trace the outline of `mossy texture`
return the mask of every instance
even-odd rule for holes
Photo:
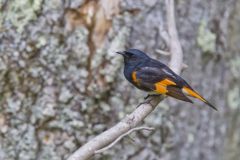
[[[198,44],[205,53],[207,52],[214,53],[216,48],[216,35],[207,28],[207,22],[203,20],[200,23],[198,33],[197,42]]]
[[[22,32],[25,26],[31,21],[37,19],[37,14],[40,13],[40,12],[42,5],[43,0],[20,0],[22,1],[17,0],[13,0],[5,3],[7,3],[6,9],[7,8],[5,12],[1,15],[1,19],[3,19],[4,23],[11,23],[8,25],[13,25],[11,26],[16,27],[16,29],[18,32]]]
[[[157,54],[156,49],[168,50],[167,33],[164,1],[138,1],[132,0],[120,2],[119,6],[113,6],[121,12],[109,12],[108,19],[104,19],[102,10],[98,10],[107,25],[97,22],[103,29],[100,40],[102,44],[97,44],[96,31],[91,14],[95,13],[92,4],[100,6],[96,1],[87,4],[82,12],[78,9],[87,3],[82,0],[67,1],[53,0],[13,0],[9,1],[1,0],[0,53],[0,160],[13,160],[17,159],[26,160],[58,160],[65,159],[75,150],[93,137],[114,125],[130,112],[134,110],[138,103],[142,102],[145,94],[136,89],[126,81],[122,73],[123,67],[123,58],[114,52],[130,48],[136,48],[146,51],[149,55],[167,63],[168,57]],[[182,75],[193,87],[219,108],[219,112],[214,112],[205,105],[199,102],[190,104],[167,98],[156,109],[143,123],[143,125],[155,127],[155,131],[140,131],[125,138],[111,149],[100,155],[96,155],[95,159],[111,159],[115,160],[140,159],[174,159],[183,160],[190,159],[199,160],[204,159],[219,160],[223,154],[232,152],[230,157],[237,157],[238,148],[240,143],[235,143],[229,147],[224,147],[239,141],[239,94],[239,51],[236,45],[229,45],[225,39],[236,44],[237,29],[229,30],[240,26],[236,20],[238,10],[234,9],[236,0],[226,1],[213,1],[210,6],[209,1],[195,0],[190,3],[186,1],[176,1],[176,22],[184,54],[184,61],[189,67]],[[201,51],[211,53],[209,60],[202,65]],[[67,10],[73,17],[70,24],[66,17]],[[236,35],[232,40],[230,35]],[[220,27],[214,26],[216,22]]]

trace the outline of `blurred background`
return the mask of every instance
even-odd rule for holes
[[[123,60],[121,56],[115,54],[115,51],[121,51],[127,48],[136,48],[145,51],[151,56],[167,64],[170,57],[159,53],[159,50],[169,51],[166,15],[166,6],[164,0],[42,0],[0,0],[0,145],[0,160],[56,160],[65,159],[79,147],[95,136],[114,125],[133,110],[146,94],[136,89],[126,81],[122,73],[123,69]],[[240,0],[175,0],[175,18],[180,41],[184,54],[184,62],[189,67],[182,72],[182,76],[197,90],[218,108],[218,113],[198,101],[193,104],[178,101],[167,97],[144,121],[143,125],[156,128],[154,132],[142,131],[132,134],[104,153],[93,158],[101,160],[217,160],[240,160],[240,32]]]

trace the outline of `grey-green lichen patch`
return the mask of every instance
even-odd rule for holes
[[[65,87],[62,87],[60,92],[59,99],[60,102],[67,103],[69,99],[73,97],[73,96],[69,89]]]
[[[69,123],[69,126],[70,124],[73,128],[78,129],[82,129],[84,126],[84,122],[80,120],[74,120]]]
[[[0,57],[0,71],[6,70],[7,68],[6,62],[5,62],[3,57]]]
[[[235,78],[240,79],[240,57],[236,57],[236,58],[231,60],[230,63],[230,69],[232,73]]]
[[[102,70],[102,74],[106,75],[106,81],[109,83],[113,82],[114,78],[122,63],[122,58],[121,56],[116,54],[116,51],[120,51],[124,49],[124,45],[128,36],[129,36],[130,31],[129,28],[125,27],[123,27],[119,32],[115,38],[114,36],[114,38],[108,50],[107,49],[107,54],[106,59],[107,59],[112,62],[107,67],[106,65],[105,70]],[[114,66],[115,67],[110,67],[110,66]]]
[[[113,80],[115,79],[121,64],[121,57],[114,52],[124,49],[124,45],[126,41],[127,36],[128,36],[130,31],[127,27],[123,27],[119,32],[117,32],[112,41],[109,45],[109,48],[107,49],[104,48],[95,50],[97,51],[94,53],[91,59],[91,77],[90,84],[88,87],[88,91],[90,91],[96,98],[100,98],[105,95],[105,93],[109,90],[111,86],[108,84],[110,84],[115,81]]]
[[[198,31],[197,43],[205,53],[207,52],[214,53],[216,48],[216,34],[210,31],[207,27],[207,22],[204,20],[203,19],[200,23]]]
[[[7,11],[3,12],[3,14],[1,14],[1,18],[3,17],[5,23],[10,23],[15,27],[16,27],[18,32],[22,32],[24,28],[31,20],[35,20],[37,15],[37,13],[41,8],[42,4],[42,0],[14,0],[9,3],[7,3]]]
[[[16,129],[12,129],[7,132],[4,142],[6,142],[3,144],[5,153],[7,153],[6,157],[3,158],[6,159],[22,159],[27,160],[34,159],[37,151],[37,144],[35,134],[35,130],[34,126],[26,124],[22,124],[24,125],[19,125]],[[13,158],[8,158],[9,156]]]
[[[65,55],[66,54],[70,54],[70,59],[73,60],[77,61],[81,66],[86,66],[88,65],[88,61],[87,60],[90,53],[89,54],[89,49],[87,45],[88,40],[88,36],[89,32],[86,28],[82,27],[80,27],[78,28],[70,34],[70,35],[66,40],[67,46]]]
[[[240,107],[240,89],[238,85],[237,85],[232,88],[234,89],[229,90],[228,95],[228,104],[231,109],[235,110]]]
[[[21,105],[21,100],[17,99],[15,98],[17,97],[9,97],[7,100],[7,106],[8,104],[7,112],[13,113],[17,113],[20,109]]]
[[[35,134],[35,127],[31,125],[26,125],[26,129],[25,134],[21,137],[19,137],[19,145],[17,146],[23,150],[19,155],[19,159],[31,159],[35,157],[35,153],[33,152],[32,151],[32,150],[36,150],[37,148],[37,144]]]
[[[38,158],[44,160],[50,160],[48,159],[55,160],[62,160],[62,158],[58,155],[57,151],[58,152],[63,153],[62,150],[58,151],[58,150],[56,151],[54,147],[53,146],[49,146],[43,145],[43,147],[40,153],[39,154]]]
[[[46,5],[45,3],[46,10],[52,10],[63,9],[61,8],[63,4],[62,5],[62,1],[56,0],[52,0],[50,1],[45,1]]]
[[[41,48],[41,47],[46,45],[48,43],[47,38],[48,37],[41,35],[43,36],[39,36],[37,40],[36,45],[37,48]],[[31,47],[29,46],[28,46],[25,48],[29,51],[31,51]]]
[[[228,92],[228,96],[227,98],[229,107],[234,110],[240,107],[240,89],[239,85],[234,85]],[[229,64],[230,66],[230,70],[235,80],[239,80],[240,78],[240,57],[237,57],[235,58],[231,60],[230,60]]]

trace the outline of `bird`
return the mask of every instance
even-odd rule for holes
[[[188,97],[192,97],[198,99],[206,104],[215,110],[217,110],[217,108],[204,98],[187,83],[183,78],[178,75],[173,71],[166,65],[159,61],[150,57],[144,52],[140,50],[136,49],[129,49],[125,51],[121,51],[115,52],[123,56],[124,60],[124,75],[127,80],[136,87],[141,90],[148,92],[148,95],[163,95],[168,96],[184,101],[192,103],[194,102]]]

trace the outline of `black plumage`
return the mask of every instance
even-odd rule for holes
[[[127,80],[135,86],[140,89],[153,94],[164,94],[175,98],[181,100],[192,103],[192,101],[187,97],[190,96],[199,99],[207,104],[214,109],[218,110],[206,100],[202,96],[192,89],[192,88],[185,80],[175,73],[167,66],[159,61],[151,58],[145,53],[139,50],[135,49],[129,49],[126,51],[116,53],[121,54],[124,58],[124,74]]]

